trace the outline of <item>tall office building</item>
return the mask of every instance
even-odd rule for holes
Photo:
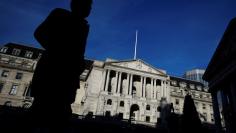
[[[203,83],[206,87],[208,84],[208,83],[202,79],[203,75],[204,75],[205,71],[204,69],[195,69],[187,71],[186,71],[184,75],[183,74],[183,78],[196,81]]]

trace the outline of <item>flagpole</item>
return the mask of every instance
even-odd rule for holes
[[[135,47],[134,56],[134,60],[136,60],[137,52],[137,47],[138,35],[138,30],[136,30],[136,34]]]

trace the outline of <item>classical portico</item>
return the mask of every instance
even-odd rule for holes
[[[129,113],[132,105],[138,105],[140,108],[139,113],[136,113],[135,120],[145,122],[145,121],[156,122],[160,112],[157,112],[157,108],[161,99],[161,98],[165,98],[169,101],[169,95],[168,82],[169,78],[166,74],[165,71],[157,69],[148,64],[141,60],[130,60],[128,61],[109,61],[104,64],[104,68],[102,74],[103,76],[100,94],[100,103],[105,103],[105,105],[101,104],[97,111],[101,115],[107,114],[108,111],[112,115],[122,113],[123,119],[129,119],[130,115]],[[112,101],[112,105],[107,105],[107,100]],[[124,107],[119,105],[121,101],[124,102]]]
[[[161,98],[159,97],[167,97],[168,90],[166,89],[165,89],[167,85],[167,76],[163,72],[156,70],[152,68],[148,68],[149,72],[144,70],[139,66],[140,69],[134,68],[133,69],[122,66],[123,65],[128,65],[130,64],[114,63],[108,63],[103,72],[103,84],[101,88],[103,94],[107,94],[117,96],[123,96],[133,98],[137,97],[138,98],[146,99],[151,100],[157,100]],[[137,64],[142,63],[141,60],[138,60],[134,62]],[[132,64],[130,65],[133,65],[133,61]],[[118,64],[120,65],[115,65]]]

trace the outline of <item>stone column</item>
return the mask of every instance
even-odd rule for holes
[[[221,133],[222,127],[221,123],[221,119],[220,114],[218,101],[217,94],[216,92],[212,92],[211,94],[212,94],[213,107],[214,115],[216,130],[216,133]]]
[[[151,78],[151,99],[153,99],[153,88],[154,90],[153,84],[153,80],[155,79]]]
[[[106,79],[106,75],[108,70],[104,69],[106,70],[103,72],[102,85],[101,90],[105,91],[105,87]]]
[[[108,90],[108,86],[110,82],[109,83],[110,79],[110,71],[112,70],[108,70],[107,69],[108,73],[106,77],[106,84],[105,89],[106,93]]]
[[[165,99],[166,97],[166,92],[167,94],[166,89],[167,91],[166,86],[167,82],[165,80],[164,82],[164,86],[163,91]]]
[[[130,93],[132,93],[133,81],[133,75],[131,73],[130,77],[131,75],[130,80],[129,93],[129,95],[133,95]]]
[[[116,71],[116,76],[115,81],[116,79],[115,83],[115,87],[113,91],[112,89],[113,94],[117,92],[117,88],[118,80],[118,71]]]
[[[119,72],[118,87],[117,93],[119,94],[120,92],[121,80],[122,76],[122,72]]]
[[[146,98],[146,77],[144,77],[143,92],[143,97]]]
[[[161,97],[164,97],[164,90],[163,92],[164,88],[164,81],[161,81],[161,89],[160,94],[161,92]]]
[[[129,86],[130,74],[127,73],[127,82],[125,91],[125,95],[128,95],[129,93]]]
[[[143,78],[144,77],[140,76],[141,80],[140,89],[142,90],[139,90],[140,96],[141,97],[143,97]]]
[[[153,95],[154,99],[156,99],[156,88],[157,90],[156,83],[156,79],[154,79],[154,88],[153,93],[154,97]]]
[[[228,88],[225,88],[221,90],[221,97],[223,108],[223,112],[225,123],[226,128],[226,132],[232,133],[232,129],[233,127],[231,125],[231,120],[232,122],[231,117],[233,116],[230,116],[230,111],[231,111],[229,107],[229,103],[230,104],[228,100],[229,100],[228,97],[229,99],[228,95],[229,95],[226,90]],[[226,85],[225,87],[230,87]]]

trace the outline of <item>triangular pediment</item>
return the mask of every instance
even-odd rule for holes
[[[166,72],[164,70],[158,69],[143,61],[143,60],[138,59],[136,60],[120,61],[112,61],[107,64],[109,64],[113,66],[116,66],[126,68],[132,69],[145,72],[156,74],[161,75],[166,75]]]

